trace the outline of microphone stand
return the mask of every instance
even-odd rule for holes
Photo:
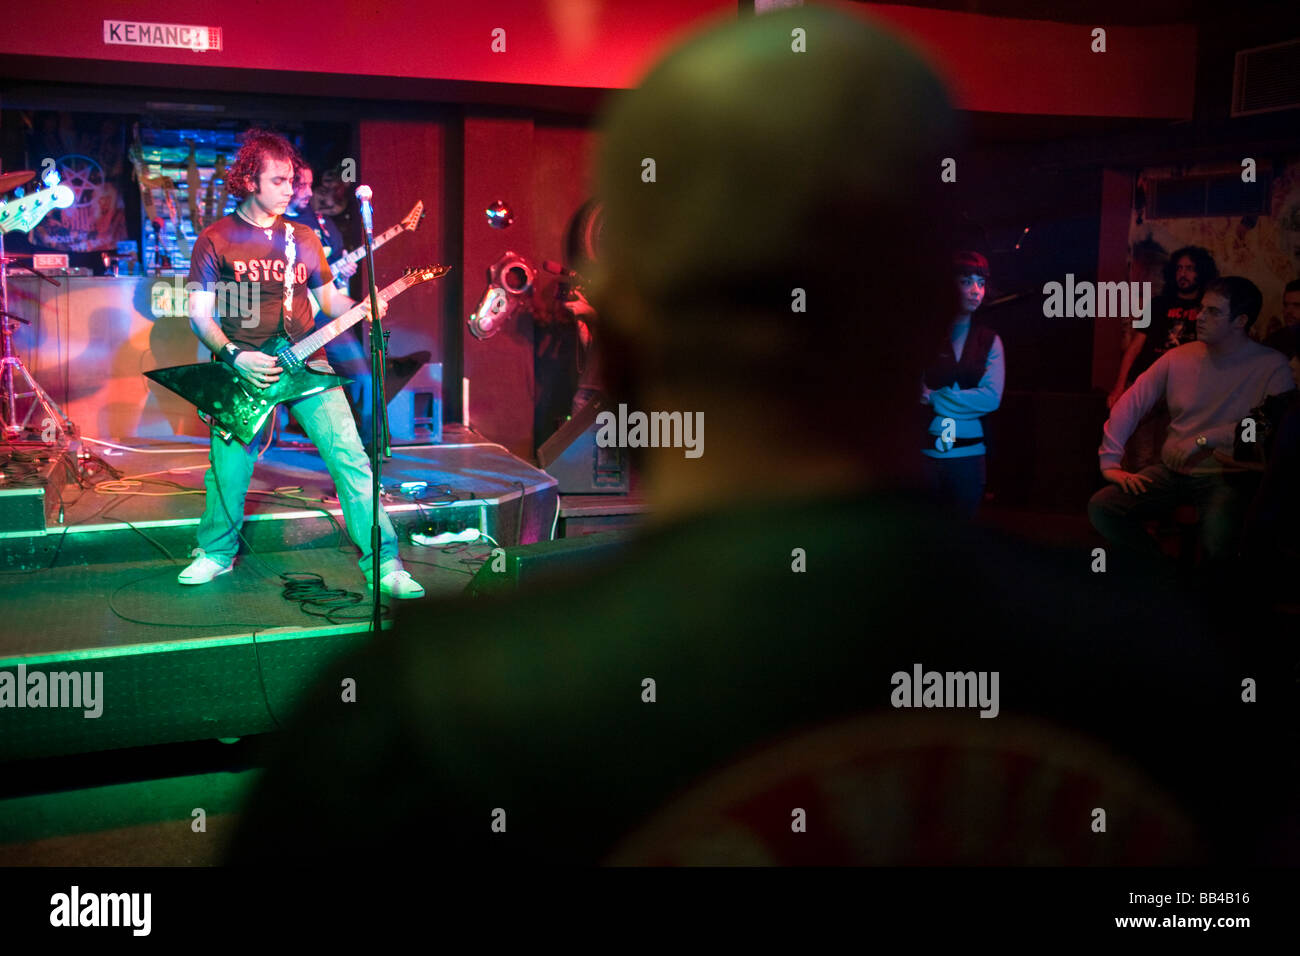
[[[372,472],[372,633],[377,635],[381,632],[380,541],[380,457],[391,458],[386,406],[383,400],[387,334],[383,329],[380,315],[373,254],[372,216],[366,215],[369,199],[364,199],[362,213],[367,283],[371,309],[370,349],[371,353],[371,411],[372,433],[369,453]]]

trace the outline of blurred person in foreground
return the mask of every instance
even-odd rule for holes
[[[606,204],[605,252],[593,301],[602,318],[611,393],[632,410],[703,413],[703,454],[659,447],[641,455],[654,520],[617,560],[547,588],[441,605],[435,618],[413,615],[330,667],[299,713],[242,817],[230,861],[636,863],[1185,863],[1254,852],[1254,825],[1276,792],[1250,790],[1258,815],[1231,814],[1225,802],[1255,782],[1249,740],[1223,744],[1238,683],[1190,609],[1160,600],[1161,591],[1090,571],[1088,551],[1041,553],[947,521],[916,488],[916,374],[957,307],[942,229],[941,158],[952,154],[953,117],[943,88],[920,58],[859,16],[813,7],[732,22],[695,37],[664,60],[607,115],[599,187]],[[898,681],[915,670],[998,674],[1001,701],[937,708]],[[791,52],[793,28],[806,30],[807,54]],[[356,703],[341,701],[341,681],[356,681]],[[1094,807],[1110,812],[1109,829],[1096,831]],[[1221,813],[1238,829],[1226,834],[1210,824]]]

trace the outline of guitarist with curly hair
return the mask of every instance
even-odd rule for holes
[[[191,291],[190,320],[194,332],[219,360],[230,366],[252,394],[275,386],[283,370],[275,357],[258,349],[279,334],[297,340],[312,332],[313,324],[306,293],[309,288],[328,317],[337,318],[358,305],[334,286],[321,243],[309,226],[283,218],[293,198],[302,161],[288,140],[269,131],[251,130],[227,175],[231,192],[241,200],[235,211],[206,227],[194,245],[189,280],[205,289],[238,289],[228,300],[252,306],[216,313],[216,291]],[[361,551],[360,566],[369,580],[372,564],[372,472],[341,387],[328,387],[295,400],[288,406],[320,453],[336,486],[349,535]],[[202,585],[231,570],[239,544],[238,531],[244,520],[245,500],[257,457],[257,440],[242,444],[213,427],[209,470],[205,476],[206,502],[194,560],[177,578],[182,585]],[[380,510],[380,583],[382,592],[400,598],[419,598],[425,591],[401,566],[395,530],[387,514]],[[321,348],[304,363],[315,371],[332,373]]]

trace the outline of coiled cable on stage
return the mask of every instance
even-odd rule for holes
[[[369,603],[364,595],[343,589],[334,589],[326,586],[322,576],[313,572],[285,572],[279,575],[284,582],[283,599],[298,603],[303,613],[325,619],[333,625],[352,620],[368,620],[372,614],[368,608],[361,614],[349,614],[341,613],[347,608]],[[386,612],[389,605],[380,605]]]

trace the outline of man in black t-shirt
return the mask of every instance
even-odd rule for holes
[[[274,357],[257,349],[281,332],[298,341],[314,329],[306,292],[310,288],[327,316],[335,319],[357,305],[332,284],[321,242],[308,226],[285,219],[301,163],[289,142],[270,132],[250,131],[228,175],[231,193],[242,199],[234,212],[207,227],[195,243],[189,280],[203,287],[190,295],[190,324],[201,341],[254,388],[265,388],[277,381],[281,371]],[[291,403],[289,408],[320,452],[335,483],[349,533],[362,553],[360,565],[368,580],[372,571],[372,472],[340,388],[329,388]],[[177,578],[181,584],[201,585],[231,570],[238,547],[246,497],[260,443],[256,439],[245,447],[212,431],[210,467],[205,479],[207,498],[193,561]],[[380,590],[398,598],[423,596],[424,590],[401,566],[395,531],[387,515],[380,510]],[[331,371],[322,348],[307,363],[318,371]],[[217,290],[223,290],[223,315],[216,317]]]
[[[1151,323],[1147,328],[1136,330],[1122,360],[1115,386],[1106,403],[1112,408],[1135,379],[1166,352],[1196,339],[1196,322],[1204,287],[1218,276],[1217,267],[1209,251],[1197,246],[1187,246],[1174,251],[1164,268],[1164,286],[1151,305]],[[1161,401],[1133,432],[1126,450],[1125,467],[1132,472],[1158,462],[1169,422],[1169,411]]]
[[[372,436],[370,387],[371,379],[370,356],[362,323],[358,323],[331,340],[324,346],[327,360],[336,372],[352,381],[344,390],[351,406],[363,444],[369,445]],[[286,216],[305,224],[315,232],[325,248],[326,260],[332,268],[338,262],[339,279],[336,283],[341,290],[348,290],[348,281],[359,271],[356,263],[339,262],[347,251],[345,240],[334,218],[318,210],[315,195],[315,179],[311,166],[303,165],[298,171],[298,184]],[[314,316],[317,329],[330,321],[330,316],[321,311]]]
[[[1169,349],[1196,340],[1196,318],[1199,311],[1202,292],[1207,284],[1218,276],[1217,267],[1211,254],[1201,247],[1188,246],[1175,251],[1164,267],[1164,287],[1152,303],[1150,327],[1136,331],[1123,357],[1115,386],[1108,399],[1108,407],[1112,407],[1130,384]]]
[[[1129,370],[1125,387],[1132,384],[1136,377],[1167,351],[1196,339],[1196,321],[1200,308],[1201,291],[1198,287],[1191,298],[1163,295],[1156,297],[1152,305],[1152,322],[1150,327],[1136,334],[1143,338],[1136,357]]]
[[[305,224],[315,232],[325,249],[326,260],[331,266],[341,258],[346,251],[344,240],[338,227],[331,218],[317,212],[313,205],[314,175],[311,166],[303,165],[298,171],[298,183],[285,217]],[[340,275],[349,279],[357,270],[356,264],[349,263],[340,266]]]
[[[242,213],[242,204],[235,212],[212,223],[195,242],[189,278],[207,290],[221,288],[229,305],[219,317],[222,331],[233,342],[258,349],[282,330],[296,341],[312,330],[311,308],[306,291],[330,280],[324,250],[315,234],[304,225],[285,217],[272,219],[269,226],[260,227]],[[286,276],[290,237],[293,243],[293,294],[287,292]],[[324,369],[326,362],[323,348],[312,355],[310,363]],[[282,326],[287,307],[288,321]]]

